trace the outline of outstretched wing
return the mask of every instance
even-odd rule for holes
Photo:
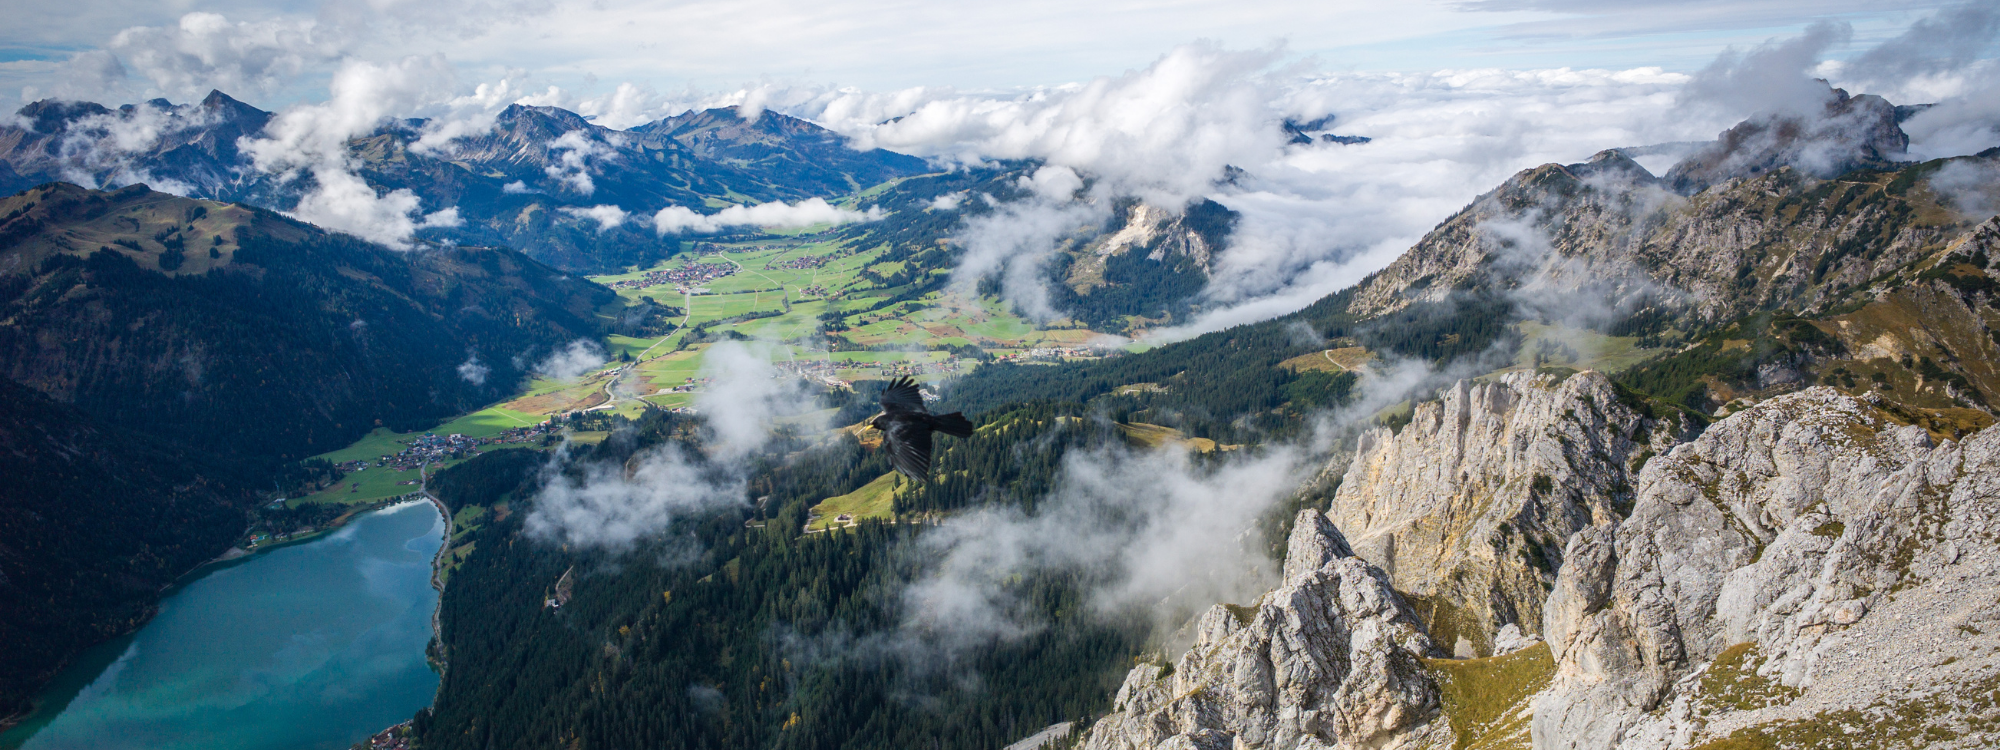
[[[932,449],[932,429],[916,419],[892,419],[883,431],[891,462],[895,469],[916,482],[922,482],[927,479]]]
[[[928,413],[922,397],[917,386],[910,377],[902,377],[890,382],[882,392],[880,402],[885,412],[907,411],[921,413]]]

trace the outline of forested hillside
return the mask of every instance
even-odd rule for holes
[[[416,726],[426,748],[524,747],[555,743],[594,747],[982,748],[1100,710],[1146,636],[1146,623],[1107,621],[1089,611],[1073,575],[1029,575],[1013,585],[1041,629],[1021,639],[960,648],[899,630],[909,613],[897,595],[930,568],[917,543],[927,525],[866,522],[854,529],[801,535],[811,505],[890,472],[886,460],[843,433],[825,444],[793,443],[751,475],[757,503],[699,518],[636,549],[614,553],[568,550],[523,534],[522,514],[480,526],[468,540],[475,550],[453,573],[440,610],[445,680],[434,708],[419,715]],[[1046,493],[1064,447],[1116,441],[1116,432],[1048,406],[1025,406],[980,421],[981,438],[944,446],[939,467],[975,485],[1009,487],[1008,495],[981,500],[1011,506]],[[540,482],[519,472],[522,462],[496,453],[448,470],[437,481],[453,504],[488,505],[532,496]],[[657,412],[631,428],[631,440],[607,441],[558,471],[596,462],[622,462],[634,453],[687,437],[689,422]],[[912,496],[905,512],[962,507],[951,489]],[[559,609],[546,606],[558,579],[574,570],[574,593]],[[630,565],[627,560],[673,558],[672,565]]]
[[[206,450],[278,460],[302,458],[345,445],[380,425],[408,431],[484,405],[512,391],[532,362],[571,340],[599,334],[598,309],[616,301],[612,292],[505,249],[458,247],[401,252],[317,230],[266,211],[168,196],[138,187],[102,193],[55,182],[0,201],[0,371],[92,416]],[[471,379],[459,370],[467,362],[477,363],[481,377]]]
[[[81,649],[132,629],[148,617],[160,590],[192,567],[221,553],[243,531],[247,511],[256,501],[245,471],[189,445],[159,440],[101,423],[26,387],[0,377],[0,533],[0,643],[0,720],[26,712],[37,687]]]

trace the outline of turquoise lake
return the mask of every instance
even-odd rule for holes
[[[168,592],[156,617],[134,634],[102,644],[83,654],[46,689],[40,712],[0,737],[0,748],[116,750],[122,748],[345,748],[384,728],[406,720],[432,701],[439,679],[424,660],[437,596],[429,581],[432,558],[443,541],[444,521],[429,503],[408,503],[367,514],[325,537],[203,569]]]

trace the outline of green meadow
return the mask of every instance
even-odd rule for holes
[[[607,375],[630,359],[630,368],[614,390],[621,396],[610,410],[633,417],[649,405],[665,408],[690,406],[696,393],[660,393],[700,376],[710,343],[683,344],[689,327],[708,324],[709,341],[732,334],[760,342],[754,346],[774,360],[815,359],[838,363],[835,376],[849,382],[911,375],[928,382],[951,376],[951,372],[916,372],[919,365],[936,365],[954,358],[942,346],[981,346],[995,353],[1080,343],[1094,334],[1080,329],[1043,329],[1015,315],[997,300],[966,301],[936,293],[871,310],[903,289],[883,289],[861,275],[867,268],[884,277],[902,270],[902,262],[881,262],[883,247],[858,248],[824,238],[824,227],[771,233],[757,240],[724,244],[719,252],[684,252],[653,266],[590,278],[607,285],[694,263],[735,265],[739,271],[706,284],[704,293],[683,295],[672,285],[615,289],[628,304],[645,298],[687,311],[668,336],[649,338],[612,335],[603,342],[611,359],[603,369],[570,381],[534,378],[515,396],[424,432],[487,437],[511,427],[535,425],[554,414],[602,403]],[[373,468],[351,474],[335,487],[293,502],[370,502],[415,490],[416,473]],[[349,446],[320,456],[335,462],[372,459],[402,450],[410,438],[422,432],[396,434],[381,428]],[[881,350],[830,352],[818,337],[821,316],[830,309],[842,311],[846,328],[837,334],[852,344]],[[824,256],[825,262],[814,268],[777,267],[807,256]],[[976,365],[972,359],[958,359],[961,373]],[[804,294],[807,288],[825,291],[825,296]]]

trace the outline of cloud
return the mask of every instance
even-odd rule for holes
[[[967,219],[952,239],[963,250],[952,274],[953,293],[969,299],[981,295],[983,282],[996,281],[1000,295],[1020,315],[1043,323],[1063,316],[1050,302],[1047,265],[1065,239],[1075,240],[1086,239],[1111,217],[1107,201],[1077,201],[1052,199],[1041,193],[1026,199],[997,205],[994,211]],[[1050,192],[1068,194],[1061,189],[1072,187],[1074,174],[1065,169],[1070,181],[1052,176],[1045,184]],[[1037,175],[1050,173],[1052,168],[1042,168]]]
[[[1139,453],[1121,448],[1075,451],[1065,456],[1058,487],[1028,515],[1015,508],[987,508],[951,517],[920,540],[922,557],[939,560],[930,574],[905,589],[903,633],[951,651],[1034,632],[1040,623],[1020,613],[1028,608],[1011,597],[1008,579],[1038,571],[1077,571],[1086,583],[1089,605],[1105,617],[1148,611],[1163,604],[1183,613],[1220,601],[1250,602],[1276,579],[1254,527],[1259,517],[1294,492],[1308,474],[1304,452],[1281,446],[1255,455],[1239,454],[1210,467],[1195,463],[1186,452],[1173,449]]]
[[[57,146],[57,157],[61,178],[86,187],[107,188],[143,183],[154,189],[179,195],[194,193],[194,186],[169,178],[154,175],[137,163],[135,157],[150,151],[165,135],[201,125],[204,112],[197,108],[162,108],[143,102],[127,111],[117,111],[80,118],[67,125]]]
[[[598,233],[603,233],[619,226],[629,218],[630,214],[616,205],[603,204],[589,207],[564,207],[559,210],[568,215],[594,220],[598,225]]]
[[[930,203],[928,207],[933,210],[942,211],[956,210],[965,198],[965,193],[951,193],[936,197]]]
[[[457,373],[463,380],[476,386],[484,386],[487,376],[490,372],[490,368],[481,362],[476,353],[468,352],[468,359],[456,368]]]
[[[1850,77],[1871,93],[1888,94],[1890,89],[1902,89],[1917,81],[1955,75],[1978,61],[2000,34],[2000,9],[1987,2],[1976,1],[1940,10],[1935,14],[1912,23],[1905,32],[1878,45],[1840,67],[1844,78]],[[1901,103],[1915,102],[1897,99]]]
[[[736,342],[724,342],[707,349],[701,375],[713,384],[696,396],[693,405],[704,424],[703,451],[672,442],[648,449],[625,464],[610,462],[580,466],[576,474],[558,473],[540,490],[525,524],[529,535],[552,542],[623,550],[640,540],[669,533],[673,522],[679,517],[747,504],[748,459],[770,442],[772,425],[780,418],[805,414],[818,408],[796,378],[786,377],[771,364],[768,356]],[[552,465],[562,466],[565,456],[559,455]]]
[[[1853,33],[1849,25],[1828,21],[1818,21],[1810,25],[1803,34],[1788,39],[1768,41],[1747,51],[1727,49],[1692,79],[1682,93],[1681,104],[1685,107],[1716,107],[1736,117],[1767,113],[1791,115],[1817,116],[1831,99],[1831,90],[1811,76],[1829,49],[1847,42]]]
[[[346,145],[350,138],[370,132],[391,115],[412,111],[448,95],[453,81],[452,70],[442,57],[409,57],[392,66],[353,61],[343,66],[330,85],[331,97],[326,103],[294,106],[275,115],[259,138],[245,138],[240,145],[260,170],[277,175],[284,182],[310,175],[315,184],[293,209],[293,214],[306,221],[400,249],[408,249],[410,237],[420,228],[458,225],[459,219],[455,207],[424,215],[417,196],[407,188],[380,193],[356,174]]]
[[[731,206],[713,214],[699,214],[682,206],[667,206],[652,216],[652,224],[660,235],[689,232],[710,233],[738,226],[754,226],[772,228],[797,228],[823,224],[837,224],[877,220],[882,215],[878,208],[865,212],[837,207],[820,198],[812,198],[792,204],[775,201],[761,204]]]
[[[608,360],[604,349],[595,341],[579,338],[552,353],[533,368],[535,372],[554,380],[571,380],[602,367]]]
[[[546,174],[583,195],[592,195],[596,190],[589,161],[612,155],[616,152],[612,146],[592,136],[586,130],[572,130],[548,143],[548,147],[559,160],[545,169]]]
[[[855,138],[859,148],[880,147],[964,164],[996,159],[1031,159],[1103,180],[1117,193],[1139,195],[1162,205],[1177,205],[1208,191],[1227,165],[1260,162],[1283,142],[1267,104],[1271,100],[1269,70],[1282,59],[1278,49],[1237,52],[1209,43],[1178,46],[1143,69],[1067,86],[1028,90],[1012,96],[961,95],[950,89],[914,89],[878,95],[849,90],[825,92],[759,91],[773,107],[801,113]]]
[[[242,95],[262,95],[282,90],[310,66],[337,60],[346,44],[310,20],[232,21],[217,13],[195,12],[184,15],[173,26],[133,27],[117,33],[107,46],[107,52],[123,59],[127,66],[149,80],[152,90],[172,97],[197,98],[214,88]]]
[[[2000,214],[2000,165],[1984,160],[1952,160],[1928,177],[1930,187],[1947,198],[1958,211],[1974,221]]]
[[[1227,247],[1214,256],[1201,312],[1183,325],[1147,332],[1150,340],[1170,341],[1289,313],[1356,282],[1395,259],[1441,221],[1516,172],[1541,164],[1578,162],[1605,148],[1708,138],[1734,121],[1719,113],[1666,118],[1688,76],[1655,69],[1617,70],[1555,70],[1523,71],[1477,70],[1398,74],[1347,73],[1309,76],[1288,87],[1270,109],[1303,118],[1336,113],[1335,132],[1371,137],[1369,144],[1296,146],[1274,151],[1261,161],[1242,163],[1246,173],[1208,196],[1241,215]]]

